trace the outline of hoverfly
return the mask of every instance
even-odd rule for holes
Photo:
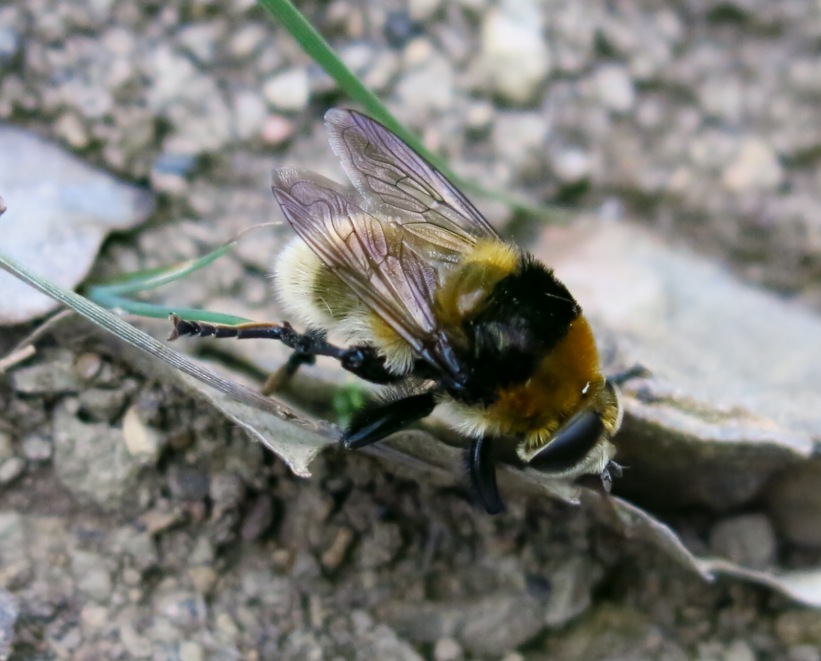
[[[608,489],[612,475],[621,475],[611,439],[621,426],[622,412],[617,385],[603,376],[593,333],[577,302],[549,268],[518,247],[503,240],[470,201],[436,169],[383,125],[356,111],[333,109],[324,116],[331,146],[355,188],[354,192],[310,171],[285,168],[274,171],[272,190],[296,236],[278,256],[273,267],[276,291],[285,313],[308,329],[300,334],[289,323],[224,326],[175,319],[175,334],[246,338],[274,338],[295,350],[288,364],[289,373],[318,356],[332,356],[347,370],[364,379],[387,387],[386,399],[357,413],[340,440],[347,449],[374,443],[428,415],[439,405],[449,408],[456,428],[472,439],[467,455],[468,475],[485,508],[493,514],[504,509],[496,481],[495,463],[502,448],[513,449],[520,462],[558,478],[573,479],[586,474],[599,475]],[[328,343],[327,332],[347,338],[346,347]]]

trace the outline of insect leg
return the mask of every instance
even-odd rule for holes
[[[610,460],[601,473],[601,487],[606,493],[610,493],[614,477],[620,478],[623,474],[623,467],[614,461]]]
[[[316,353],[302,350],[323,342],[322,338],[313,333],[299,334],[288,322],[278,323],[252,322],[237,325],[213,323],[181,319],[178,315],[172,313],[170,317],[173,327],[169,340],[174,340],[181,336],[188,336],[243,339],[273,339],[282,341],[286,346],[304,353]]]
[[[350,425],[343,435],[341,443],[346,449],[355,449],[379,441],[416,421],[428,416],[433,410],[436,404],[434,392],[428,391],[423,393],[408,396],[375,406],[368,406],[359,411],[354,417]]]
[[[285,364],[281,366],[267,378],[261,389],[262,394],[266,395],[270,395],[281,390],[290,380],[296,373],[302,365],[311,365],[315,364],[315,356],[295,351],[291,353]]]
[[[203,337],[247,339],[271,339],[278,340],[295,351],[300,358],[292,357],[295,371],[299,364],[309,362],[309,357],[318,356],[327,356],[337,359],[343,368],[361,378],[374,383],[383,384],[394,382],[401,378],[385,368],[385,359],[373,347],[366,345],[343,348],[338,347],[327,342],[323,334],[315,332],[299,333],[288,322],[278,323],[250,323],[235,325],[219,324],[185,320],[171,314],[173,328],[170,341],[184,335]]]
[[[286,377],[289,378],[295,374],[302,365],[311,365],[315,364],[315,355],[294,351],[289,357],[287,362],[283,367]]]
[[[581,412],[570,418],[545,446],[529,459],[529,465],[535,469],[549,472],[567,469],[581,462],[602,436],[605,428],[600,415],[594,411],[587,410]]]
[[[499,492],[496,479],[496,470],[495,459],[493,455],[493,446],[491,438],[481,438],[473,440],[470,447],[467,451],[466,461],[469,475],[472,485],[486,510],[490,514],[498,514],[504,510],[504,505]]]
[[[649,369],[640,364],[635,364],[630,367],[613,374],[607,377],[608,381],[618,386],[636,378],[645,378],[653,375],[652,374]]]

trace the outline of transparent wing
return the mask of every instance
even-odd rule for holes
[[[403,226],[381,220],[362,209],[350,195],[335,183],[311,172],[289,169],[274,171],[272,189],[287,219],[296,232],[316,254],[325,266],[338,276],[360,299],[422,356],[436,337],[436,323],[433,311],[434,292],[437,284],[437,269],[426,259],[425,250],[403,235]]]
[[[398,220],[409,232],[417,233],[425,240],[439,241],[445,238],[458,242],[474,243],[477,238],[498,238],[496,231],[466,197],[437,170],[383,125],[364,115],[351,110],[333,109],[326,113],[325,120],[331,146],[356,188],[369,204],[381,205],[398,215]]]

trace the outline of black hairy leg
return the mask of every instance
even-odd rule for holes
[[[356,449],[381,440],[417,421],[430,415],[436,405],[435,394],[433,389],[425,392],[414,394],[372,405],[367,405],[354,414],[352,421],[342,436],[341,443],[346,449]]]
[[[618,386],[637,378],[645,378],[652,375],[651,371],[642,365],[640,364],[635,364],[630,367],[615,373],[607,377],[608,381]]]
[[[604,426],[599,414],[594,411],[583,411],[570,419],[553,437],[550,441],[530,459],[529,465],[537,470],[550,471],[558,471],[567,469],[580,463],[593,448],[604,432]]]
[[[607,493],[611,492],[614,477],[619,479],[623,474],[623,467],[619,464],[612,460],[610,460],[605,467],[600,475],[601,483],[601,488]]]
[[[498,514],[504,510],[504,504],[497,486],[495,457],[493,453],[493,443],[491,438],[481,438],[473,440],[467,452],[466,458],[467,468],[471,483],[486,511],[490,514]]]
[[[298,351],[294,351],[289,357],[285,364],[283,365],[270,375],[262,387],[262,393],[268,395],[281,390],[290,380],[296,373],[302,365],[311,365],[315,364],[316,355],[302,353]]]
[[[309,362],[310,357],[327,356],[338,360],[342,368],[365,380],[379,384],[386,384],[395,382],[401,378],[386,369],[384,356],[380,355],[372,346],[364,345],[342,348],[327,342],[323,333],[316,332],[298,333],[288,322],[276,323],[251,323],[231,325],[184,320],[173,314],[169,316],[174,328],[168,340],[173,340],[180,336],[188,336],[243,339],[271,339],[280,341],[302,357],[294,358],[294,371],[303,363]]]

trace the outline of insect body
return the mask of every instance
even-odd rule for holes
[[[571,479],[589,473],[601,475],[606,485],[620,469],[612,460],[615,450],[610,440],[622,423],[618,389],[602,375],[592,330],[567,288],[538,260],[502,239],[470,202],[445,177],[381,124],[355,111],[332,110],[325,114],[331,145],[356,189],[352,192],[312,172],[290,169],[275,170],[272,189],[296,236],[278,257],[274,270],[277,292],[286,313],[312,331],[300,335],[288,324],[254,324],[237,327],[220,327],[176,320],[178,333],[231,335],[238,337],[275,337],[295,349],[291,368],[318,355],[335,356],[347,370],[371,381],[392,387],[387,400],[356,415],[341,439],[345,447],[362,447],[430,414],[437,405],[447,406],[457,427],[473,439],[467,458],[469,477],[488,512],[503,509],[495,480],[495,457],[506,447],[514,447],[519,461],[560,478]],[[341,349],[325,341],[324,331],[345,335],[351,345]]]

